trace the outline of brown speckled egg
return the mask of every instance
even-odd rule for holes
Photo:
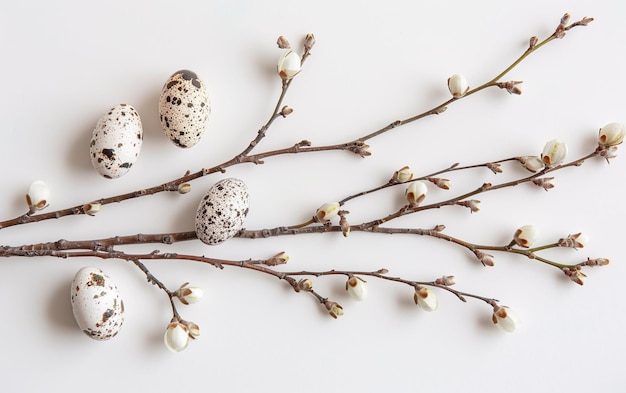
[[[77,272],[72,282],[71,291],[71,303],[74,316],[79,327],[86,335],[95,340],[108,340],[118,334],[124,321],[124,305],[117,287],[113,281],[98,268],[84,267]]]
[[[125,104],[120,104],[109,111],[99,119],[93,132],[90,144],[90,155],[92,164],[98,173],[106,178],[113,179],[118,178],[127,173],[131,167],[136,161],[140,153],[143,139],[143,132],[141,120],[137,111],[132,106]]]
[[[249,209],[249,196],[247,187],[243,181],[233,178],[228,178],[220,181],[211,187],[201,200],[197,210],[195,221],[195,225],[197,237],[203,242],[210,245],[215,245],[221,243],[237,234],[243,227],[244,221]]]
[[[169,77],[162,89],[159,102],[160,121],[163,129],[168,137],[179,147],[188,148],[198,143],[204,132],[210,112],[210,104],[205,84],[194,72],[187,70],[179,70]]]

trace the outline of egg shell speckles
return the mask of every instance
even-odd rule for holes
[[[86,335],[95,340],[108,340],[118,334],[124,321],[124,305],[117,287],[113,281],[98,268],[84,267],[77,272],[72,282],[71,291],[71,303],[74,316],[79,327]]]
[[[136,161],[140,153],[143,139],[143,132],[141,120],[137,111],[131,105],[121,104],[113,108],[99,119],[93,132],[90,144],[90,155],[92,163],[97,172],[106,178],[113,179],[118,178],[127,173],[131,167]]]
[[[221,243],[237,234],[243,227],[244,221],[249,209],[249,196],[247,187],[243,181],[233,178],[229,178],[220,181],[211,187],[201,200],[197,210],[195,221],[195,225],[197,237],[203,242],[209,245],[216,245]]]
[[[205,84],[194,72],[187,70],[179,70],[168,78],[162,89],[159,102],[159,112],[161,125],[167,136],[179,147],[188,148],[198,143],[204,132],[210,112],[210,103]]]

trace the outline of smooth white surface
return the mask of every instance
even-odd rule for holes
[[[270,115],[281,86],[275,71],[277,36],[286,35],[297,49],[306,32],[314,32],[319,42],[284,102],[296,109],[289,118],[277,121],[257,151],[284,147],[306,138],[319,145],[348,141],[399,119],[409,117],[448,99],[446,78],[461,72],[473,87],[494,76],[525,50],[530,35],[549,36],[565,11],[575,20],[589,14],[596,21],[539,50],[505,79],[524,80],[521,97],[490,89],[451,105],[447,112],[398,129],[370,141],[374,155],[363,160],[342,151],[271,158],[262,166],[242,165],[193,183],[190,195],[161,194],[106,207],[95,217],[72,217],[0,230],[0,245],[191,230],[196,204],[207,188],[223,176],[241,177],[250,188],[251,208],[245,227],[259,228],[293,224],[307,219],[320,204],[385,182],[395,170],[409,164],[420,176],[456,162],[466,164],[539,153],[548,139],[566,139],[572,159],[593,150],[597,129],[608,122],[625,120],[623,103],[626,35],[623,7],[619,2],[578,1],[372,2],[199,1],[195,2],[115,1],[96,4],[78,1],[3,2],[0,12],[2,154],[0,220],[24,213],[24,194],[32,180],[43,179],[52,187],[51,210],[161,183],[226,160],[243,149]],[[171,391],[176,388],[197,391],[520,391],[619,391],[625,382],[622,359],[626,321],[621,291],[625,272],[623,238],[625,153],[609,164],[598,159],[556,174],[556,188],[547,193],[528,185],[481,195],[481,211],[475,215],[462,208],[447,208],[402,218],[394,225],[429,228],[444,223],[449,234],[482,244],[506,244],[517,226],[533,223],[542,229],[540,240],[545,243],[582,230],[592,239],[588,248],[546,254],[562,261],[578,262],[590,257],[609,257],[612,265],[591,270],[584,288],[569,282],[558,270],[515,256],[497,254],[495,268],[482,268],[467,251],[433,239],[353,233],[348,239],[336,234],[250,240],[233,239],[214,249],[197,243],[125,248],[185,252],[232,259],[266,258],[284,249],[292,258],[284,270],[389,269],[390,274],[424,281],[454,273],[458,289],[494,297],[513,308],[522,321],[518,331],[508,335],[491,325],[489,306],[471,301],[465,304],[439,290],[439,310],[430,314],[412,305],[412,288],[370,279],[368,300],[355,303],[343,289],[344,278],[315,279],[315,289],[344,305],[346,315],[333,321],[311,296],[296,293],[277,279],[235,269],[218,270],[188,262],[146,262],[150,270],[172,289],[188,280],[206,290],[202,303],[180,308],[183,317],[199,324],[203,335],[183,353],[171,354],[163,344],[163,332],[170,318],[167,300],[135,267],[120,261],[11,258],[0,261],[0,306],[2,310],[1,391]],[[177,149],[160,130],[157,108],[160,89],[170,73],[182,68],[194,69],[207,83],[212,104],[210,123],[202,142],[190,150]],[[99,266],[115,280],[126,302],[126,322],[119,336],[108,342],[91,341],[75,326],[69,300],[69,285],[76,270],[85,265]],[[89,163],[88,145],[92,128],[103,113],[117,103],[133,104],[142,116],[146,137],[138,162],[125,177],[112,181],[99,177]],[[382,216],[402,206],[402,190],[394,189],[347,205],[353,223]],[[432,198],[506,178],[483,171],[450,175],[454,188],[447,193],[431,189]]]

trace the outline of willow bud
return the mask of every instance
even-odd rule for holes
[[[530,248],[537,238],[539,234],[538,228],[533,225],[525,225],[516,230],[514,237],[514,243],[521,247],[526,248]]]
[[[405,195],[408,202],[412,205],[416,205],[422,202],[425,198],[428,190],[426,184],[421,181],[415,181],[410,184],[405,191]]]
[[[40,180],[32,182],[29,188],[28,192],[26,196],[26,201],[31,212],[41,210],[47,207],[50,195],[50,191],[46,183]]]
[[[467,81],[464,76],[459,74],[456,74],[447,79],[448,87],[450,92],[454,98],[459,98],[465,95],[469,91],[469,87]]]
[[[546,143],[543,150],[541,158],[545,166],[552,166],[557,165],[563,162],[567,154],[567,146],[564,142],[559,139],[554,139]]]
[[[434,292],[430,288],[417,286],[415,290],[414,296],[414,300],[415,304],[426,311],[435,311],[438,307],[438,299]]]
[[[364,280],[356,276],[352,276],[347,280],[346,285],[346,289],[349,294],[357,301],[361,301],[366,299],[368,294],[368,289]]]
[[[603,147],[615,146],[622,143],[626,134],[626,126],[623,124],[614,122],[606,125],[599,130],[598,141],[599,145]]]
[[[301,71],[301,60],[299,55],[291,49],[287,49],[279,58],[277,67],[277,71],[280,77],[284,80],[290,80]]]

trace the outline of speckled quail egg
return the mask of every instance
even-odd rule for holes
[[[198,143],[204,133],[210,112],[210,103],[205,84],[194,71],[186,70],[179,70],[168,78],[162,89],[159,102],[160,121],[163,129],[168,137],[179,147],[188,148]]]
[[[209,245],[217,245],[234,236],[243,228],[244,221],[249,209],[249,196],[247,187],[243,181],[235,178],[228,178],[220,181],[211,187],[201,200],[197,210],[195,221],[195,225],[197,237],[203,242]]]
[[[114,107],[99,119],[93,132],[90,144],[90,150],[91,162],[98,173],[106,178],[113,179],[118,178],[126,174],[137,159],[141,150],[143,135],[142,123],[138,112],[131,106],[124,103]]]
[[[74,316],[79,327],[86,335],[95,340],[108,340],[118,334],[124,321],[124,305],[116,285],[111,279],[98,268],[84,267],[77,272],[72,282],[71,289],[71,303]]]

